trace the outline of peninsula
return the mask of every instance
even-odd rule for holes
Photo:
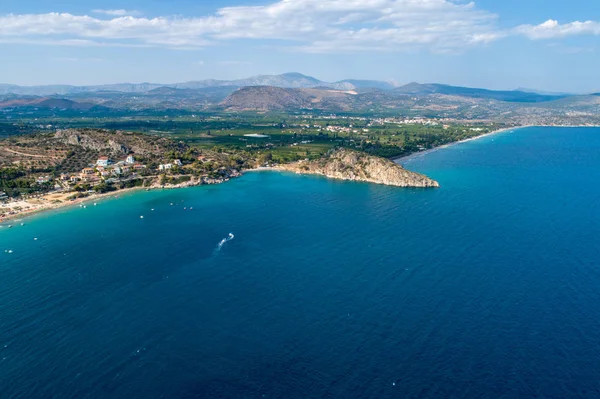
[[[439,187],[439,183],[421,174],[409,171],[391,160],[348,149],[338,149],[320,159],[309,161],[303,161],[277,166],[276,169],[290,171],[302,174],[313,174],[341,180],[358,181],[401,187],[413,187],[426,188]]]

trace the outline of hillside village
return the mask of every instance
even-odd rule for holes
[[[116,161],[107,156],[99,157],[95,164],[91,164],[87,167],[82,169],[79,173],[61,173],[56,183],[63,188],[69,188],[68,184],[77,184],[81,182],[92,183],[103,181],[110,183],[115,183],[125,178],[134,178],[138,176],[138,173],[146,169],[146,165],[136,162],[133,154],[129,154],[126,158]],[[49,181],[51,176],[38,177],[38,183]],[[68,182],[66,186],[59,182]]]
[[[159,188],[221,183],[241,175],[241,170],[255,166],[249,159],[238,155],[195,149],[173,141],[134,133],[87,129],[71,129],[51,134],[20,136],[0,141],[0,220],[22,212],[24,207],[39,208],[45,205],[58,204],[96,195],[134,187]]]

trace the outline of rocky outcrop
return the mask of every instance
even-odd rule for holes
[[[133,133],[120,131],[112,131],[100,129],[65,129],[59,130],[55,133],[53,141],[62,145],[71,145],[94,151],[101,152],[106,155],[121,156],[132,152],[138,155],[161,155],[166,151],[172,149],[184,149],[178,144],[165,139]]]
[[[342,180],[359,181],[401,187],[420,187],[424,188],[439,187],[439,183],[423,175],[406,170],[401,166],[387,159],[347,149],[339,149],[323,159],[312,161],[304,161],[276,167],[279,169],[291,171],[302,174],[314,174]]]
[[[65,144],[80,146],[86,149],[98,151],[105,150],[118,154],[127,154],[130,150],[129,148],[111,138],[107,139],[104,137],[96,137],[89,134],[82,134],[82,132],[74,129],[67,129],[65,130],[58,130],[55,136],[55,138]]]
[[[210,185],[221,184],[227,182],[233,178],[241,177],[243,174],[236,169],[222,169],[222,172],[219,177],[214,177],[202,176],[198,177],[190,176],[190,180],[183,182],[175,184],[161,184],[159,180],[153,181],[155,182],[149,187],[153,189],[159,188],[164,189],[168,189],[183,188],[204,185]]]

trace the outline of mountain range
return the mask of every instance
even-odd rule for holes
[[[499,91],[452,86],[440,84],[420,84],[414,82],[401,86],[385,81],[348,79],[335,82],[327,82],[298,73],[286,73],[279,75],[261,75],[243,79],[231,80],[222,80],[210,79],[170,84],[144,83],[135,84],[131,83],[85,86],[59,85],[31,86],[22,86],[6,84],[0,84],[0,95],[14,94],[18,95],[47,96],[74,95],[84,93],[99,93],[103,92],[120,93],[145,93],[164,88],[187,90],[196,90],[214,88],[238,88],[252,86],[270,86],[284,88],[324,88],[347,91],[392,90],[408,94],[430,94],[434,93],[464,95],[486,98],[493,98],[510,101],[536,102],[549,100],[567,96],[567,93],[546,93],[529,89],[519,89],[512,91]]]
[[[279,75],[262,75],[244,79],[230,80],[221,80],[211,79],[170,84],[143,83],[135,84],[127,83],[87,86],[57,85],[35,86],[21,86],[6,84],[0,84],[0,95],[12,94],[45,96],[56,95],[69,95],[81,93],[106,92],[141,93],[164,87],[179,89],[189,89],[194,90],[207,88],[222,87],[270,86],[286,88],[309,88],[324,87],[341,90],[352,90],[370,88],[384,90],[394,89],[395,85],[391,83],[382,81],[362,80],[349,79],[331,83],[322,81],[315,78],[298,73],[287,73]]]
[[[310,110],[328,112],[370,113],[443,118],[512,121],[525,124],[564,123],[583,124],[600,122],[600,94],[578,95],[559,93],[540,93],[526,89],[508,91],[454,86],[434,83],[422,84],[415,82],[399,86],[388,82],[350,79],[331,83],[297,73],[289,73],[281,75],[264,75],[238,80],[207,80],[164,85],[151,83],[92,86],[39,86],[27,87],[11,85],[0,85],[0,111],[9,112],[24,110],[46,109],[58,111],[65,110],[81,113],[100,113],[112,110],[125,112],[179,110],[188,112],[289,111]]]

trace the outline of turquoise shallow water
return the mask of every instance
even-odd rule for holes
[[[102,202],[96,207],[68,209],[27,219],[24,226],[0,229],[0,397],[5,398],[398,398],[599,397],[600,393],[600,219],[600,129],[533,128],[492,136],[448,148],[407,161],[407,167],[431,175],[443,185],[437,190],[400,189],[270,172],[250,173],[225,185],[158,192],[141,192]],[[218,243],[231,232],[236,236],[218,249]]]

